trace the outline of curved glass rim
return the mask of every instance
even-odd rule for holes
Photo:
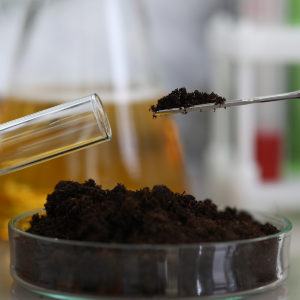
[[[99,96],[95,93],[91,95],[92,97],[92,103],[94,112],[99,128],[102,133],[103,129],[105,132],[105,134],[110,141],[112,137],[112,132],[109,120],[103,104]]]
[[[263,237],[248,239],[234,241],[222,242],[211,242],[179,244],[130,244],[112,243],[90,242],[84,241],[68,240],[46,237],[33,234],[23,231],[14,227],[15,222],[20,219],[34,214],[39,213],[45,212],[45,209],[39,209],[24,213],[13,218],[9,222],[8,227],[12,229],[15,232],[30,238],[39,240],[47,242],[55,243],[67,245],[71,245],[103,248],[116,249],[125,249],[129,250],[138,249],[147,249],[151,250],[164,249],[183,249],[203,247],[220,246],[236,245],[248,243],[253,243],[263,241],[277,237],[291,232],[292,224],[289,220],[282,216],[274,214],[269,214],[262,212],[250,212],[250,214],[259,215],[269,217],[277,218],[284,222],[286,225],[285,229],[275,234],[270,235]]]

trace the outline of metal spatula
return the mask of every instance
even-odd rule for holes
[[[212,103],[197,105],[191,107],[185,108],[176,108],[161,110],[154,112],[154,116],[158,116],[172,114],[182,113],[184,114],[188,112],[195,111],[202,111],[212,109],[231,107],[235,106],[251,104],[258,103],[273,102],[271,101],[286,100],[291,99],[300,98],[300,90],[296,91],[287,93],[272,95],[267,96],[257,97],[249,99],[241,99],[225,101],[224,104],[216,104]]]

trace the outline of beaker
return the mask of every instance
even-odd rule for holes
[[[135,190],[148,186],[152,188],[154,184],[164,184],[177,193],[186,190],[182,148],[176,124],[172,118],[158,118],[154,121],[148,108],[166,93],[162,83],[159,67],[147,23],[147,16],[141,0],[98,0],[32,1],[24,0],[27,4],[23,25],[16,51],[11,74],[11,82],[8,95],[4,99],[1,117],[3,123],[61,103],[70,99],[77,99],[96,92],[104,103],[114,136],[110,142],[73,153],[51,161],[2,176],[0,182],[0,227],[6,228],[9,219],[24,212],[43,207],[47,193],[51,192],[59,180],[71,180],[83,182],[91,177],[104,188],[113,188],[118,183],[122,183],[129,189]]]

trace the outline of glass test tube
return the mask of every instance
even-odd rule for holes
[[[86,97],[59,105],[9,122],[0,125],[0,175],[4,174],[42,162],[60,156],[106,141],[110,140],[112,136],[111,127],[102,102],[97,94],[93,94]]]

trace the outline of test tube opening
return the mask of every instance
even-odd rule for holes
[[[96,93],[92,95],[92,101],[91,101],[94,113],[100,130],[107,138],[109,141],[112,137],[112,133],[110,124],[104,107],[101,101],[99,96]]]

